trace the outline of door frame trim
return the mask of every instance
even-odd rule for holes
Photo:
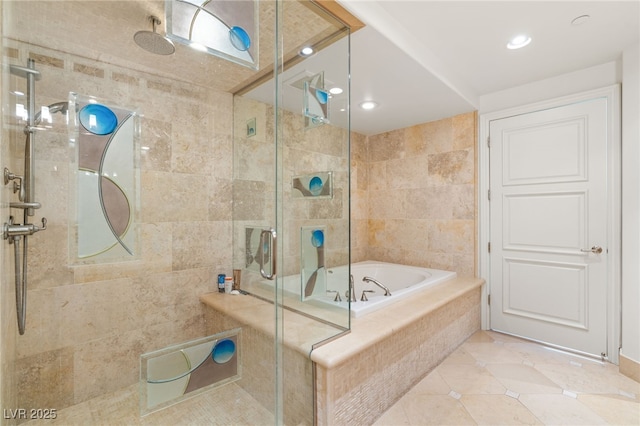
[[[478,159],[478,242],[478,275],[486,281],[481,293],[481,328],[487,330],[491,328],[488,300],[491,291],[490,272],[490,256],[487,250],[491,235],[490,222],[490,204],[488,196],[490,178],[489,161],[490,149],[487,142],[489,135],[489,126],[491,121],[586,101],[596,98],[606,98],[608,106],[607,111],[607,131],[610,142],[607,147],[607,196],[607,245],[609,252],[607,270],[608,287],[607,292],[607,341],[608,361],[618,365],[621,334],[621,219],[622,212],[621,187],[621,98],[620,83],[602,88],[483,114],[479,118]]]

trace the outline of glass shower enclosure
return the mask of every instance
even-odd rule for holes
[[[61,422],[65,419],[136,424],[174,417],[198,423],[198,411],[188,407],[200,398],[205,417],[214,422],[274,424],[312,424],[318,405],[314,398],[314,368],[308,356],[315,347],[349,330],[349,180],[349,26],[328,11],[342,9],[334,2],[294,1],[168,1],[39,0],[2,2],[2,118],[0,156],[6,182],[0,194],[3,233],[0,302],[0,398],[5,415],[0,424],[23,423],[22,413],[54,413]],[[190,381],[182,391],[200,386],[190,399],[179,397],[156,408],[140,407],[147,381],[146,355],[175,348],[181,355],[174,364],[158,363],[163,371],[155,382]],[[184,348],[201,341],[214,342],[214,349],[203,356],[212,370],[236,355],[234,373],[218,383],[194,385],[197,351]],[[217,275],[235,276],[237,294],[218,293]]]
[[[349,284],[339,266],[349,267],[349,123],[348,106],[349,80],[348,55],[349,28],[314,5],[298,2],[283,2],[280,16],[282,31],[277,48],[279,53],[276,73],[239,90],[234,97],[234,171],[233,194],[234,230],[234,267],[243,271],[242,285],[252,293],[271,300],[293,312],[322,321],[345,330],[349,328],[348,301],[343,298]]]
[[[241,288],[274,305],[273,325],[275,332],[272,350],[275,356],[277,392],[283,399],[281,418],[287,423],[312,423],[314,409],[319,409],[314,398],[314,371],[307,357],[316,346],[348,330],[350,326],[348,291],[350,246],[349,189],[349,46],[350,28],[314,3],[283,2],[277,13],[279,35],[276,42],[277,61],[274,74],[262,77],[234,93],[234,132],[233,213],[234,269],[242,271]]]

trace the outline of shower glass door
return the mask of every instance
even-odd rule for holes
[[[234,174],[233,189],[234,269],[241,269],[242,289],[272,305],[273,316],[263,319],[273,331],[273,373],[276,398],[271,402],[266,395],[255,397],[265,404],[274,403],[277,424],[313,424],[315,406],[313,372],[309,354],[318,344],[348,330],[350,326],[349,303],[344,294],[348,291],[350,230],[349,211],[349,28],[314,2],[276,2],[275,68],[236,92],[234,98]],[[245,356],[245,368],[253,369]]]

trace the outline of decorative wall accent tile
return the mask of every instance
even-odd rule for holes
[[[302,198],[306,197],[315,198],[331,198],[333,195],[333,176],[332,172],[317,172],[292,178],[292,198]]]
[[[112,80],[123,83],[125,83],[132,86],[138,86],[141,80],[137,77],[123,73],[116,72],[112,72],[111,75]]]
[[[233,3],[217,0],[202,2],[191,0],[166,1],[167,31],[167,36],[178,42],[188,45],[197,44],[203,50],[211,54],[254,69],[258,69],[258,11],[257,2],[251,0],[239,1]]]
[[[197,394],[239,380],[241,376],[242,363],[240,341],[241,330],[239,328],[141,355],[140,392],[140,410],[142,415],[161,409]]]
[[[73,263],[82,262],[101,262],[118,260],[123,261],[136,259],[139,253],[138,243],[139,189],[139,116],[137,112],[106,104],[96,99],[71,93],[69,100],[70,145],[76,150],[72,165],[74,178],[71,183],[75,197],[71,197],[70,214],[70,259]]]
[[[59,58],[54,57],[30,52],[29,54],[29,58],[34,60],[38,64],[50,66],[58,68],[64,68],[64,60]]]
[[[19,50],[14,48],[9,47],[5,47],[3,50],[3,54],[9,58],[18,59],[19,57]]]
[[[105,73],[104,69],[99,68],[90,66],[84,64],[74,63],[73,67],[73,71],[85,74],[91,76],[101,78],[105,78]]]
[[[146,83],[147,88],[164,92],[169,93],[173,92],[172,91],[172,86],[169,84],[152,80],[147,80],[147,85]]]
[[[301,280],[301,300],[310,299],[317,295],[326,296],[326,273],[325,262],[326,230],[326,226],[313,226],[311,227],[302,227],[300,232],[301,238],[300,246],[301,250],[300,256],[301,260],[301,270],[300,274]]]
[[[308,80],[304,81],[303,86],[303,111],[305,126],[306,129],[314,128],[329,122],[329,113],[330,109],[329,104],[330,100],[330,96],[329,92],[325,90],[324,71],[313,76]]]

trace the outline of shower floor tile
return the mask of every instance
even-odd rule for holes
[[[123,390],[90,400],[58,411],[56,420],[35,420],[22,424],[31,426],[46,424],[71,426],[76,425],[125,425],[129,426],[194,425],[273,425],[275,422],[273,414],[259,404],[245,391],[235,384],[231,383],[214,389],[140,418],[138,385],[131,386]]]

